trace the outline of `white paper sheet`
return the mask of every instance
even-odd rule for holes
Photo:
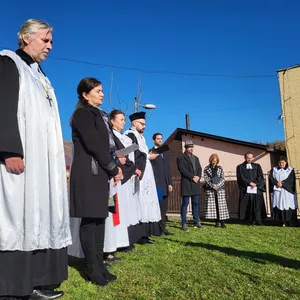
[[[122,157],[126,156],[135,151],[139,149],[139,146],[137,144],[133,144],[127,147],[116,151],[117,158],[118,157]]]
[[[257,194],[257,187],[252,188],[251,186],[247,186],[247,193],[252,194]]]

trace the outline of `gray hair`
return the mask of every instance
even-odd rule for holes
[[[23,39],[23,35],[27,35],[31,40],[33,39],[36,32],[42,29],[48,29],[51,33],[53,30],[53,29],[47,22],[37,19],[29,19],[22,25],[20,30],[18,33],[18,42],[19,48],[23,49],[25,46],[26,45]]]

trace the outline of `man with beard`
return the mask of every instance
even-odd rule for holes
[[[145,127],[146,127],[145,112],[137,112],[129,116],[131,123],[131,128],[124,133],[135,143],[139,145],[139,150],[135,150],[135,163],[142,173],[139,179],[139,184],[138,199],[140,220],[142,232],[141,237],[140,244],[153,243],[149,236],[154,235],[160,235],[159,221],[161,220],[161,216],[155,181],[152,166],[150,162],[160,154],[150,153],[143,135]]]
[[[265,186],[263,174],[261,166],[257,163],[253,163],[253,155],[251,152],[247,152],[244,157],[245,161],[241,164],[237,166],[236,175],[237,173],[237,180],[239,187],[240,191],[239,200],[239,218],[242,220],[247,220],[253,224],[262,225],[262,219],[266,218],[266,211],[264,199],[263,192],[265,192]]]
[[[1,105],[0,116],[0,263],[0,299],[22,299],[30,295],[29,299],[55,299],[61,297],[64,293],[45,287],[52,285],[58,285],[67,278],[67,246],[72,243],[69,226],[69,214],[66,184],[66,169],[62,133],[57,103],[51,83],[41,69],[39,63],[45,60],[52,47],[52,29],[49,24],[40,20],[30,19],[23,24],[18,35],[19,48],[16,52],[5,50],[0,52],[0,101]]]
[[[169,193],[173,191],[171,173],[169,163],[168,153],[165,152],[160,154],[157,158],[151,161],[152,166],[153,168],[156,186],[159,191],[160,198],[159,202],[161,213],[160,229],[162,234],[168,235],[170,234],[166,227],[166,222],[167,216],[166,216],[168,205],[168,197]],[[150,150],[154,152],[156,151],[154,150],[162,146],[163,142],[163,137],[161,133],[155,133],[153,136],[154,147]]]
[[[192,210],[194,227],[202,229],[203,227],[200,221],[199,214],[199,205],[200,185],[200,181],[202,172],[202,168],[200,164],[199,158],[193,154],[194,144],[190,139],[185,142],[185,152],[177,158],[177,166],[179,171],[181,175],[181,193],[182,197],[181,214],[182,230],[186,232],[189,231],[187,227],[187,221],[186,217],[187,213],[187,208],[189,204],[190,197],[192,201]]]

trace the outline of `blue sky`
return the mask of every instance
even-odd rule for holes
[[[55,88],[60,107],[64,138],[69,140],[71,135],[69,120],[77,101],[76,88],[81,78],[88,76],[94,76],[103,82],[105,97],[104,110],[109,111],[112,107],[109,100],[112,75],[114,79],[112,86],[112,100],[114,107],[121,108],[129,113],[133,112],[133,102],[137,92],[139,77],[141,78],[142,102],[155,104],[158,108],[150,114],[145,135],[150,146],[152,133],[159,131],[163,133],[166,139],[177,127],[185,127],[185,114],[189,113],[192,130],[248,141],[271,141],[283,139],[283,126],[277,119],[281,112],[279,89],[276,70],[299,64],[300,32],[299,16],[300,12],[300,1],[238,0],[219,0],[213,1],[191,0],[181,1],[177,0],[79,1],[11,1],[1,4],[0,21],[0,47],[15,49],[17,45],[16,35],[22,23],[30,18],[41,18],[50,23],[54,28],[53,38],[54,42],[50,57],[41,65]],[[236,78],[218,76],[196,76],[148,73],[131,70],[97,66],[58,60],[53,58],[61,58],[154,71],[241,76],[255,75],[259,76],[272,75],[274,77]]]

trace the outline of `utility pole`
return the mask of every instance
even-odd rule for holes
[[[139,102],[139,98],[137,97],[135,97],[134,110],[134,112],[138,112]]]

